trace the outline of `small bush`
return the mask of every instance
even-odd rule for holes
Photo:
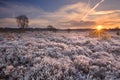
[[[100,37],[101,39],[106,40],[111,38],[111,35],[103,30],[103,31],[100,32]],[[98,39],[98,36],[99,32],[96,30],[89,32],[88,36],[91,37],[97,37]]]

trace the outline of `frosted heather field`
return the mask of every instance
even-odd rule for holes
[[[71,33],[65,32],[54,32],[46,31],[36,32],[38,31],[31,32],[27,31],[29,32],[21,33],[9,33],[11,32],[5,33],[0,33],[0,80],[120,80],[120,36],[117,36],[114,32],[110,32],[112,36],[112,38],[107,40],[99,40],[96,38],[91,38],[88,36],[88,32],[69,32]]]

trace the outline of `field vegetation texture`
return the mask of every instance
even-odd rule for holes
[[[111,36],[111,38],[106,40],[99,40],[96,38],[92,38],[88,36],[88,32],[59,32],[45,31],[44,33],[43,31],[39,32],[35,31],[31,32],[27,31],[28,32],[20,33],[15,33],[6,32],[8,33],[2,32],[0,34],[0,80],[52,80],[120,80],[120,36],[117,36],[114,32],[110,32]]]

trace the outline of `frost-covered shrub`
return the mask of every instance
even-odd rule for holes
[[[114,61],[114,57],[112,56],[113,55],[105,52],[97,52],[92,54],[92,58],[96,60],[92,60],[98,64],[102,63],[108,65],[105,63],[110,63]],[[100,63],[99,61],[100,59]],[[98,62],[97,63],[97,61],[98,61]]]
[[[120,31],[119,31],[115,33],[118,35],[120,35]]]
[[[45,80],[43,79],[50,80],[69,80],[82,79],[82,75],[80,76],[79,77],[80,73],[77,73],[76,69],[73,67],[69,65],[67,64],[69,64],[69,60],[68,59],[64,60],[62,59],[58,60],[47,57],[46,56],[40,64],[36,64],[31,70],[28,75],[26,75],[25,79],[28,80],[33,80],[31,79],[38,80]],[[70,63],[71,65],[71,60]]]
[[[84,73],[88,73],[89,72],[89,68],[91,59],[90,58],[83,55],[78,55],[80,56],[74,56],[74,63],[77,69],[81,71],[81,69]]]
[[[108,40],[98,40],[95,38],[88,37],[85,32],[71,32],[71,35],[66,32],[59,32],[55,33],[51,32],[35,32],[37,31],[31,32],[28,31],[24,33],[20,33],[8,34],[14,38],[15,39],[8,39],[7,37],[8,33],[1,33],[0,35],[4,38],[0,43],[0,79],[7,80],[120,80],[120,76],[119,78],[120,72],[120,55],[119,57],[120,40],[118,36],[117,37],[115,36]]]
[[[99,32],[100,31],[95,30],[90,32],[89,32],[88,36],[90,37],[94,37],[98,38],[99,36],[98,37],[99,33],[102,40],[107,40],[111,38],[111,37],[110,33],[107,33],[107,32],[103,30]]]
[[[3,41],[4,39],[1,35],[0,37],[0,41]]]
[[[112,46],[109,51],[114,54],[118,55],[119,57],[120,53],[120,46]]]

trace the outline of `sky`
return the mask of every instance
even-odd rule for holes
[[[48,25],[52,25],[56,28],[63,29],[89,28],[94,28],[98,25],[102,25],[105,28],[111,28],[120,27],[120,0],[0,0],[0,27],[18,28],[17,27],[17,25],[15,17],[19,16],[20,15],[26,15],[29,19],[29,27],[34,28],[44,28],[48,26]]]

